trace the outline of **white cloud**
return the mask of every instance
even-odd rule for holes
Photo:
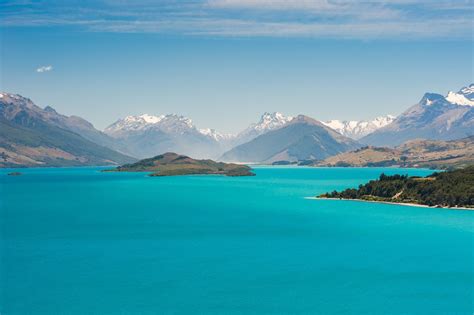
[[[263,9],[270,10],[286,10],[290,9],[303,10],[308,10],[320,9],[324,10],[334,8],[327,0],[208,0],[207,4],[211,7],[232,9],[233,8]]]
[[[46,66],[42,66],[36,69],[36,72],[40,73],[52,71],[53,70],[53,66],[52,65],[48,65]]]
[[[98,0],[95,6],[85,4],[73,8],[67,5],[50,5],[46,11],[39,3],[27,9],[4,10],[0,15],[0,27],[37,26],[68,26],[94,32],[142,33],[156,33],[179,34],[198,36],[265,36],[342,38],[368,39],[409,38],[472,39],[472,19],[474,0],[192,0],[186,1],[164,0]],[[51,66],[37,68],[38,73],[52,70]]]

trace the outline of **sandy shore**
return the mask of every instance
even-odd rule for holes
[[[419,204],[411,203],[390,202],[386,201],[374,201],[370,200],[354,199],[334,198],[312,197],[305,197],[305,199],[324,200],[337,200],[352,201],[370,203],[388,204],[393,205],[397,205],[414,207],[431,208],[435,209],[437,208],[441,209],[456,210],[463,210],[474,211],[474,208],[458,207],[445,207],[431,206]]]

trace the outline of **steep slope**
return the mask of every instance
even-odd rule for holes
[[[275,161],[284,160],[293,161],[314,159],[318,160],[359,147],[358,142],[343,136],[320,122],[301,114],[282,127],[259,136],[249,142],[240,145],[225,153],[220,159],[227,161],[249,162],[256,163],[270,163]]]
[[[327,121],[322,123],[331,128],[335,130],[341,134],[347,137],[357,140],[389,124],[395,120],[395,116],[389,115],[378,117],[372,120],[354,121],[349,121],[333,120]]]
[[[133,161],[132,158],[97,144],[68,129],[63,120],[67,118],[58,114],[50,108],[41,109],[30,100],[15,94],[0,93],[0,167],[30,166],[55,166],[78,165],[94,165],[117,164]]]
[[[76,133],[89,140],[100,145],[108,147],[119,151],[123,151],[119,143],[104,133],[94,128],[92,124],[83,118],[76,116],[67,116],[57,113],[52,107],[47,106],[43,109],[37,106],[29,99],[15,94],[5,93],[1,93],[0,101],[2,101],[9,104],[9,106],[3,113],[7,119],[14,116],[18,112],[26,108],[29,110],[31,115],[33,115],[50,124]]]
[[[362,143],[378,146],[395,146],[412,139],[421,138],[435,140],[450,140],[464,138],[474,134],[474,96],[472,92],[474,85],[472,84],[468,87],[463,88],[457,93],[451,92],[445,97],[439,94],[426,93],[418,104],[413,106],[399,116],[390,124],[360,139],[361,144]]]
[[[328,158],[316,164],[318,166],[344,166],[359,167],[384,166],[422,167],[442,169],[443,168],[464,167],[470,165],[474,165],[474,136],[462,139],[449,141],[431,140],[412,140],[401,145],[395,148],[379,147],[365,147],[357,150],[336,155]]]

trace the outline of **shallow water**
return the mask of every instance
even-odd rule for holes
[[[149,177],[142,173],[99,173],[100,168],[25,169],[22,176],[5,176],[10,170],[0,170],[0,219],[1,237],[0,314],[470,314],[474,313],[474,212],[343,201],[304,199],[327,191],[351,187],[377,177],[381,172],[426,175],[432,170],[383,169],[256,167],[257,176],[232,178],[215,176]]]

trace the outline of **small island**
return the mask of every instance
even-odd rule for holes
[[[20,172],[12,172],[7,174],[9,176],[19,176],[23,174]]]
[[[141,160],[135,163],[123,165],[111,170],[106,170],[106,172],[152,172],[149,176],[166,176],[189,175],[213,175],[236,176],[252,176],[256,175],[251,170],[251,168],[245,165],[217,162],[210,160],[199,160],[191,158],[187,156],[174,153],[166,153],[150,158]]]
[[[436,172],[426,177],[409,177],[405,175],[396,175],[390,176],[381,174],[379,179],[370,181],[364,185],[360,185],[357,189],[349,189],[339,192],[336,191],[320,195],[318,198],[343,199],[393,203],[420,205],[435,207],[464,208],[474,210],[474,166],[470,166],[463,169],[459,169],[445,172]]]

